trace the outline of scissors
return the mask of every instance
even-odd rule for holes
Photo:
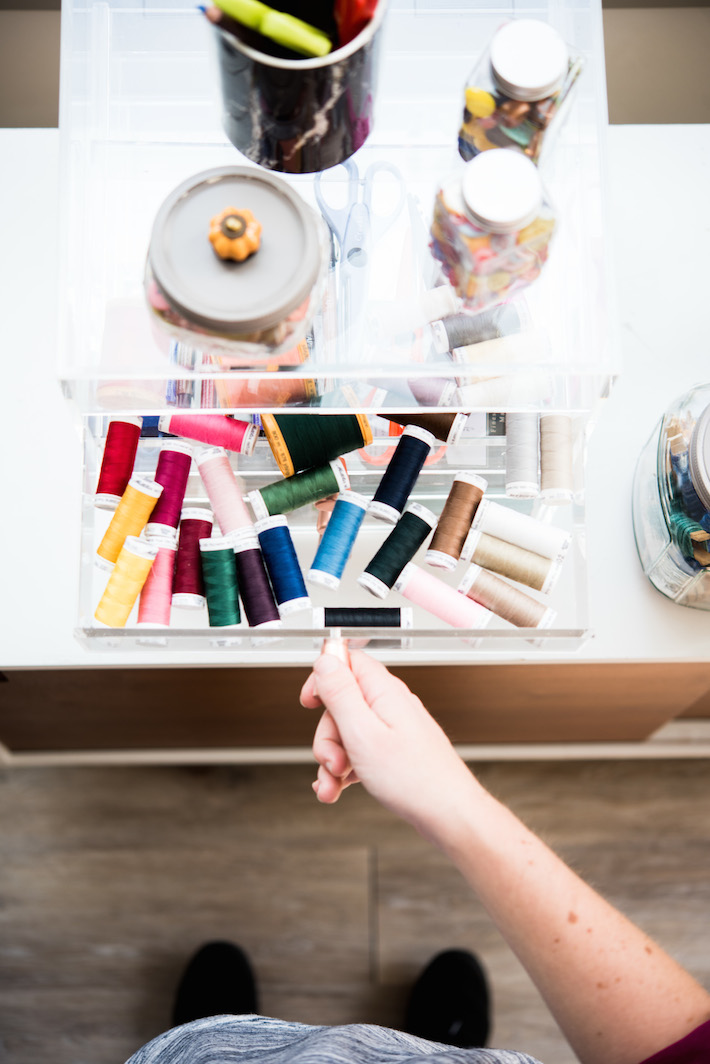
[[[319,207],[339,247],[339,257],[336,262],[333,244],[331,256],[331,268],[338,272],[338,335],[349,361],[362,358],[365,318],[372,256],[377,243],[398,217],[406,200],[406,187],[400,171],[394,166],[385,162],[373,162],[361,177],[357,164],[351,158],[340,164],[347,172],[347,198],[344,207],[336,207],[325,197],[322,172],[315,175],[314,190]],[[373,208],[373,192],[377,174],[388,173],[394,177],[397,199],[394,206],[383,212]]]

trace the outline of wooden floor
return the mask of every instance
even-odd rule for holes
[[[486,963],[495,992],[494,1044],[527,1050],[549,1064],[571,1064],[573,1059],[526,977],[460,879],[445,860],[355,787],[336,808],[319,807],[312,795],[308,765],[275,768],[88,768],[16,769],[0,773],[0,1061],[4,1064],[119,1064],[136,1048],[168,1025],[172,993],[185,959],[200,943],[216,937],[237,940],[248,949],[261,982],[263,1013],[310,1022],[370,1021],[399,1026],[408,987],[423,964],[439,949],[456,945],[477,949]],[[487,784],[584,874],[710,986],[710,776],[707,762],[486,764],[478,772]]]

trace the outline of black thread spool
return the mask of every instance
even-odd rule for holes
[[[467,421],[469,415],[465,413],[456,414],[444,411],[433,413],[381,413],[382,418],[404,426],[414,425],[423,428],[430,433],[437,439],[448,444],[453,444],[459,439]]]
[[[323,465],[342,455],[369,445],[372,441],[372,430],[366,414],[313,414],[261,415],[263,429],[275,458],[283,475],[287,477],[304,470]]]
[[[410,562],[437,524],[437,518],[433,512],[416,502],[410,504],[405,512],[358,579],[358,583],[378,598],[384,599],[393,586],[406,564]]]
[[[411,607],[395,608],[377,607],[373,608],[324,607],[313,609],[313,627],[318,628],[385,628],[408,629],[412,627],[413,613]]]
[[[368,506],[368,513],[380,520],[396,523],[400,518],[426,459],[435,443],[433,434],[418,426],[412,425],[405,429],[376,491],[373,499]]]
[[[240,596],[249,627],[255,628],[272,627],[281,627],[280,614],[272,591],[267,572],[256,534],[247,533],[232,540],[235,553],[238,587]]]

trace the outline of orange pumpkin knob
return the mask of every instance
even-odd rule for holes
[[[248,209],[240,209],[233,207],[228,207],[210,220],[209,240],[220,259],[243,261],[259,249],[262,226]]]

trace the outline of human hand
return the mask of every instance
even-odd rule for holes
[[[320,766],[314,788],[321,803],[335,803],[347,786],[360,781],[377,800],[415,826],[424,835],[442,844],[479,785],[451,746],[450,741],[419,700],[402,681],[391,675],[383,665],[361,652],[352,651],[350,670],[334,656],[326,653],[316,661],[313,672],[302,688],[301,703],[307,708],[325,708],[314,737],[313,753]]]

